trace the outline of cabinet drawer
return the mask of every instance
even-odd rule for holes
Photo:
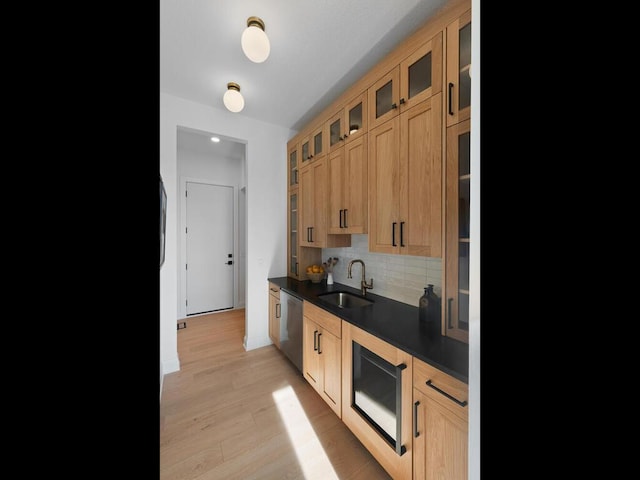
[[[275,297],[279,300],[280,298],[280,288],[279,286],[275,284],[270,282],[269,285],[269,293]]]
[[[467,420],[468,416],[468,385],[461,381],[431,366],[415,357],[413,357],[413,386],[420,391],[440,404]]]
[[[341,319],[326,311],[304,300],[303,307],[303,315],[308,317],[320,326],[331,333],[338,338],[341,338]]]

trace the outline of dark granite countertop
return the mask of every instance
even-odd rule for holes
[[[468,384],[468,344],[441,335],[427,336],[421,328],[418,319],[418,306],[413,306],[368,292],[365,297],[375,302],[371,305],[359,308],[341,308],[325,301],[317,295],[333,291],[343,291],[362,296],[360,290],[340,283],[326,285],[326,279],[318,284],[313,284],[310,280],[300,281],[287,277],[268,278],[268,280],[287,292],[311,303],[364,330],[454,377]]]

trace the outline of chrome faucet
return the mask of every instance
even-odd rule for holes
[[[373,289],[373,278],[371,278],[371,281],[368,285],[366,281],[365,266],[364,262],[360,259],[356,259],[349,262],[348,267],[348,272],[347,278],[352,278],[352,265],[355,263],[361,263],[362,267],[361,291],[363,296],[366,296],[367,289]]]

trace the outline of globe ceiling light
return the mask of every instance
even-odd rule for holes
[[[267,59],[270,53],[270,43],[265,31],[265,24],[260,18],[252,16],[247,19],[247,27],[242,34],[241,41],[242,48],[246,56],[252,61],[256,63],[262,63]]]
[[[244,107],[244,99],[240,92],[240,86],[236,83],[230,81],[227,85],[228,90],[225,93],[223,97],[223,101],[226,108],[230,111],[236,113],[241,111]]]

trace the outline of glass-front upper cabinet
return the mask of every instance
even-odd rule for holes
[[[447,127],[459,122],[470,118],[471,103],[471,9],[447,26],[446,30],[447,38],[446,68],[447,110]]]
[[[302,141],[300,149],[301,153],[301,162],[303,163],[311,159],[310,138],[306,138],[302,140]]]
[[[399,66],[394,68],[372,85],[368,90],[369,114],[369,129],[372,129],[390,119],[394,117],[398,114],[399,92]]]
[[[323,124],[314,129],[303,141],[301,148],[302,150],[302,165],[306,162],[316,160],[321,158],[328,152],[328,134],[324,131],[327,130],[324,122]]]
[[[400,63],[400,98],[401,112],[428,98],[442,91],[443,48],[442,43],[442,33],[440,32]]]
[[[446,303],[444,307],[446,331],[446,335],[466,343],[469,342],[469,274],[470,230],[470,182],[471,178],[470,163],[470,118],[447,129],[446,198],[446,243],[447,247],[446,262]]]
[[[298,161],[299,147],[299,143],[289,144],[288,153],[288,185],[289,189],[290,189],[298,185],[298,172],[299,166]]]
[[[289,238],[289,253],[288,257],[289,259],[288,276],[298,278],[299,272],[298,249],[299,251],[298,242],[298,190],[289,194],[289,206],[288,210]]]
[[[344,144],[361,137],[367,132],[367,118],[365,114],[367,110],[367,92],[365,91],[350,101],[327,121],[329,137],[329,151],[330,153]]]
[[[369,129],[372,129],[396,115],[442,91],[443,46],[442,33],[440,32],[423,44],[397,66],[376,82],[369,89]]]

